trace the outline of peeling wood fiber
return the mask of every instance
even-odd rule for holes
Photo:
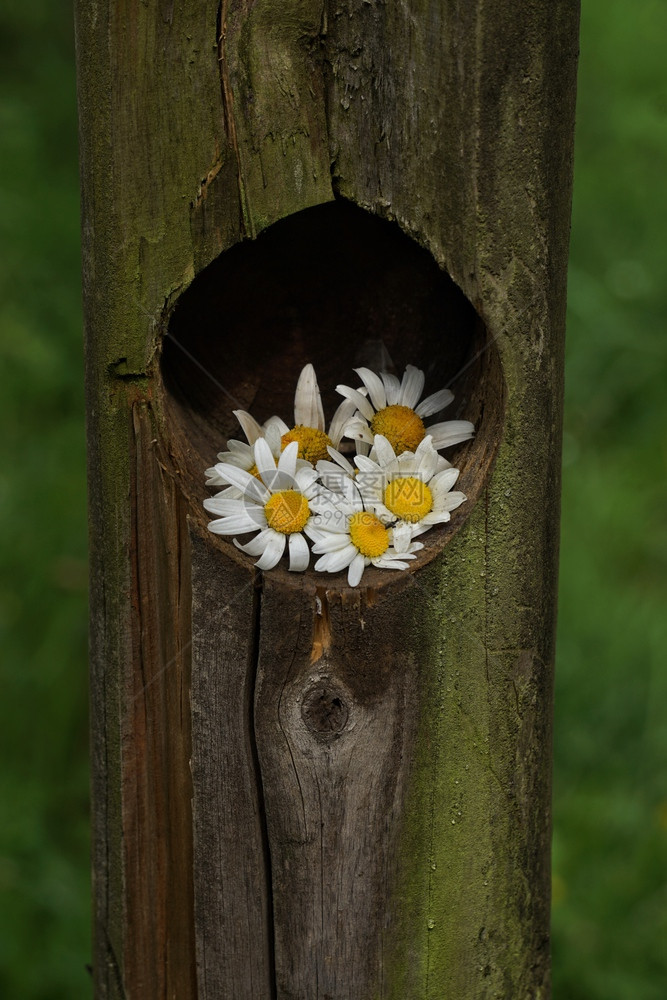
[[[547,1000],[552,672],[558,537],[564,317],[578,21],[577,0],[403,0],[161,2],[76,3],[78,54],[91,533],[91,697],[96,995],[104,1000],[272,1000],[486,1000]],[[499,353],[508,402],[494,471],[461,529],[432,563],[384,595],[335,593],[327,598],[325,628],[313,580],[295,585],[279,573],[258,581],[246,561],[229,557],[201,532],[197,502],[182,477],[160,366],[163,339],[178,298],[217,256],[298,211],[338,200],[393,222],[430,253],[471,301]],[[192,434],[203,418],[192,406]]]

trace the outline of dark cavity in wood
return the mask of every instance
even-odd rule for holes
[[[301,714],[306,727],[312,734],[326,738],[334,738],[343,731],[347,723],[349,715],[349,708],[342,693],[325,679],[323,683],[318,684],[306,691],[303,700]]]
[[[400,376],[408,363],[426,371],[425,395],[449,385],[455,395],[454,403],[426,423],[447,419],[470,419],[476,427],[475,439],[448,450],[445,457],[462,470],[458,486],[469,500],[453,514],[450,523],[424,535],[425,548],[410,568],[413,572],[432,559],[462,526],[487,483],[503,430],[505,389],[497,348],[472,304],[428,252],[397,226],[341,200],[301,211],[269,227],[257,239],[237,244],[204,269],[165,317],[161,364],[164,392],[163,405],[181,486],[190,503],[190,516],[204,536],[209,518],[201,503],[212,492],[204,486],[203,470],[212,465],[229,438],[244,439],[232,410],[248,409],[260,423],[275,413],[292,425],[295,387],[302,365],[314,363],[328,421],[342,398],[334,391],[337,383],[360,385],[355,366],[394,370]],[[397,575],[369,568],[364,575],[363,588],[380,589],[395,581]],[[216,537],[212,544],[249,567],[252,560],[239,554],[228,540]],[[301,575],[277,570],[285,587],[302,587]],[[327,590],[346,588],[346,573],[326,577]],[[309,570],[305,578],[322,583],[323,577]]]

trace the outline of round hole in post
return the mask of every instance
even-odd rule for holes
[[[447,524],[430,530],[421,539],[425,547],[410,567],[416,571],[438,553],[466,519],[487,482],[502,432],[506,394],[498,351],[478,312],[429,252],[393,224],[344,201],[336,201],[302,211],[269,227],[257,239],[232,246],[201,272],[173,306],[167,320],[161,360],[164,411],[181,486],[189,500],[192,524],[233,559],[252,563],[228,541],[206,531],[209,518],[201,502],[213,492],[205,486],[204,470],[213,464],[229,438],[244,439],[232,410],[247,410],[261,423],[276,413],[292,425],[296,382],[304,364],[314,364],[328,422],[341,398],[335,391],[336,384],[360,385],[354,367],[392,370],[400,377],[407,363],[425,370],[424,396],[448,386],[456,397],[443,413],[426,419],[427,425],[443,420],[466,419],[475,425],[474,439],[444,451],[445,457],[462,471],[457,486],[468,498]],[[401,575],[367,568],[362,587],[377,590]],[[315,573],[288,574],[283,561],[274,571],[290,586],[300,586]],[[327,575],[327,589],[346,589],[346,573]]]

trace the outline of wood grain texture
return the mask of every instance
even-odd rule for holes
[[[578,13],[576,1],[327,0],[279,4],[271,0],[79,3],[77,10],[91,531],[91,698],[96,992],[99,998],[280,997],[313,1000],[547,999],[552,668],[557,566],[564,317]],[[212,260],[292,214],[338,198],[401,227],[445,269],[475,308],[502,363],[503,391],[481,364],[477,414],[482,426],[493,410],[493,441],[460,454],[478,497],[442,552],[404,588],[350,597],[341,578],[326,578],[328,620],[317,614],[315,583],[277,570],[260,583],[262,596],[229,604],[238,584],[253,579],[249,561],[202,533],[201,489],[187,463],[188,443],[214,440],[193,386],[176,423],[159,362],[175,304]],[[245,402],[254,374],[228,376],[224,349],[200,377]],[[315,329],[295,335],[280,371],[309,361]],[[362,300],[348,287],[339,295],[351,315]],[[195,640],[189,732],[190,637]]]
[[[402,593],[373,606],[361,593],[316,594],[310,589],[286,591],[267,576],[262,595],[256,712],[257,742],[266,807],[272,876],[277,997],[294,999],[385,995],[382,983],[387,925],[392,920],[386,893],[394,881],[404,795],[416,733],[418,659],[414,648],[406,652],[401,636],[406,623],[406,601]]]
[[[253,720],[253,703],[255,684],[258,599],[253,572],[221,562],[215,550],[193,535],[193,681],[192,685],[193,751],[192,757],[195,891],[198,997],[202,1000],[272,998],[273,975],[271,893],[267,878],[267,850],[262,788],[258,778]]]
[[[185,1000],[196,995],[193,955],[194,934],[190,752],[190,561],[184,510],[174,484],[161,461],[150,408],[140,401],[132,409],[132,431],[135,466],[132,478],[132,602],[133,608],[132,661],[138,669],[126,675],[123,740],[123,836],[125,847],[125,877],[134,889],[127,899],[125,914],[126,947],[125,976],[136,994],[144,998],[180,997]]]

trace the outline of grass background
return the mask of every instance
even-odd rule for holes
[[[667,5],[661,0],[583,0],[574,208],[569,298],[561,588],[557,671],[553,939],[555,1000],[664,1000],[667,992],[667,515],[665,476],[667,453],[667,280],[667,80],[664,69]],[[89,926],[86,639],[86,534],[75,88],[71,10],[66,0],[26,0],[0,8],[0,349],[3,378],[0,396],[0,650],[0,996],[13,1000],[67,1000],[89,996]]]

